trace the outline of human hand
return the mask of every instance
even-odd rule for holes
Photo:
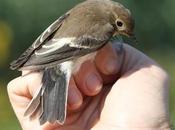
[[[91,128],[95,130],[100,129],[100,130],[109,128],[120,129],[150,129],[156,129],[169,127],[168,102],[167,100],[168,96],[168,78],[166,73],[153,61],[140,52],[129,46],[124,44],[124,53],[117,53],[109,46],[107,46],[98,53],[94,62],[87,61],[81,68],[81,69],[76,75],[72,77],[69,88],[68,105],[68,116],[65,125],[61,126],[57,124],[53,124],[47,123],[40,127],[38,120],[29,121],[28,118],[24,117],[23,116],[25,110],[35,92],[41,84],[41,73],[35,73],[17,78],[10,82],[8,86],[8,91],[11,103],[23,129],[26,130],[34,129],[39,130],[56,130],[54,129],[63,130],[82,130]],[[111,87],[101,87],[105,84],[108,84],[113,82],[116,81],[112,86],[112,90],[110,91]],[[94,127],[94,125],[99,118],[100,115],[100,119]],[[87,65],[89,69],[87,71]]]

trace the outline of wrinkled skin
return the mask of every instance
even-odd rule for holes
[[[170,130],[168,106],[168,75],[162,68],[151,59],[139,51],[124,43],[122,54],[119,50],[120,43],[116,43],[113,48],[109,45],[99,51],[94,61],[88,61],[83,64],[79,72],[72,76],[69,87],[68,106],[68,114],[66,122],[63,126],[47,123],[40,127],[38,120],[29,121],[28,118],[24,117],[23,116],[25,110],[35,92],[41,85],[41,78],[42,74],[38,72],[33,73],[23,76],[21,76],[11,81],[8,85],[8,92],[11,103],[18,119],[21,125],[24,130],[90,130],[88,129],[97,130],[105,130],[109,129],[126,130]],[[23,72],[24,75],[27,72]]]

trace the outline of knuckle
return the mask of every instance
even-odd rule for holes
[[[154,68],[154,72],[153,70],[155,76],[159,82],[164,84],[169,84],[170,77],[166,70],[165,70],[161,67],[159,66],[155,66]],[[166,86],[167,85],[165,85],[165,86]]]
[[[13,81],[10,81],[7,86],[7,92],[10,93],[14,90],[11,89],[13,88],[13,83],[14,85]]]
[[[8,83],[7,88],[8,95],[9,94],[14,93],[14,90],[17,83],[18,78],[12,80]]]

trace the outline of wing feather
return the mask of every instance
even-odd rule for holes
[[[109,36],[104,39],[102,38],[100,39],[94,38],[91,36],[83,36],[79,38],[74,40],[73,43],[65,44],[64,46],[60,48],[55,51],[41,55],[32,55],[29,61],[25,63],[21,70],[28,69],[36,70],[46,68],[52,67],[63,62],[70,60],[72,60],[79,57],[83,56],[87,54],[95,51],[101,48],[109,41],[112,36],[112,32]],[[75,41],[76,44],[74,44]],[[38,50],[41,51],[43,50]],[[78,45],[80,46],[77,46]]]
[[[10,68],[13,70],[21,68],[30,58],[32,54],[33,54],[36,49],[37,49],[47,41],[52,38],[52,37],[54,34],[60,27],[64,21],[69,15],[69,13],[66,13],[66,14],[62,16],[59,18],[44,31],[36,40],[32,45],[32,46],[29,47],[18,59],[14,61],[10,64]]]

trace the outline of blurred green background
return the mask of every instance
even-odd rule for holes
[[[16,130],[21,129],[9,103],[6,90],[6,86],[9,81],[15,77],[19,75],[19,72],[9,70],[9,62],[13,59],[17,58],[37,37],[44,29],[61,15],[78,3],[84,0],[50,0],[46,1],[42,0],[0,0],[0,124],[1,130]],[[144,0],[118,0],[130,9],[134,15],[136,22],[136,33],[138,40],[141,43],[136,45],[131,44],[148,55],[154,59],[166,70],[167,70],[171,77],[170,89],[170,103],[171,119],[173,124],[175,124],[175,106],[174,102],[175,96],[175,36],[175,0],[154,0],[150,1]]]

